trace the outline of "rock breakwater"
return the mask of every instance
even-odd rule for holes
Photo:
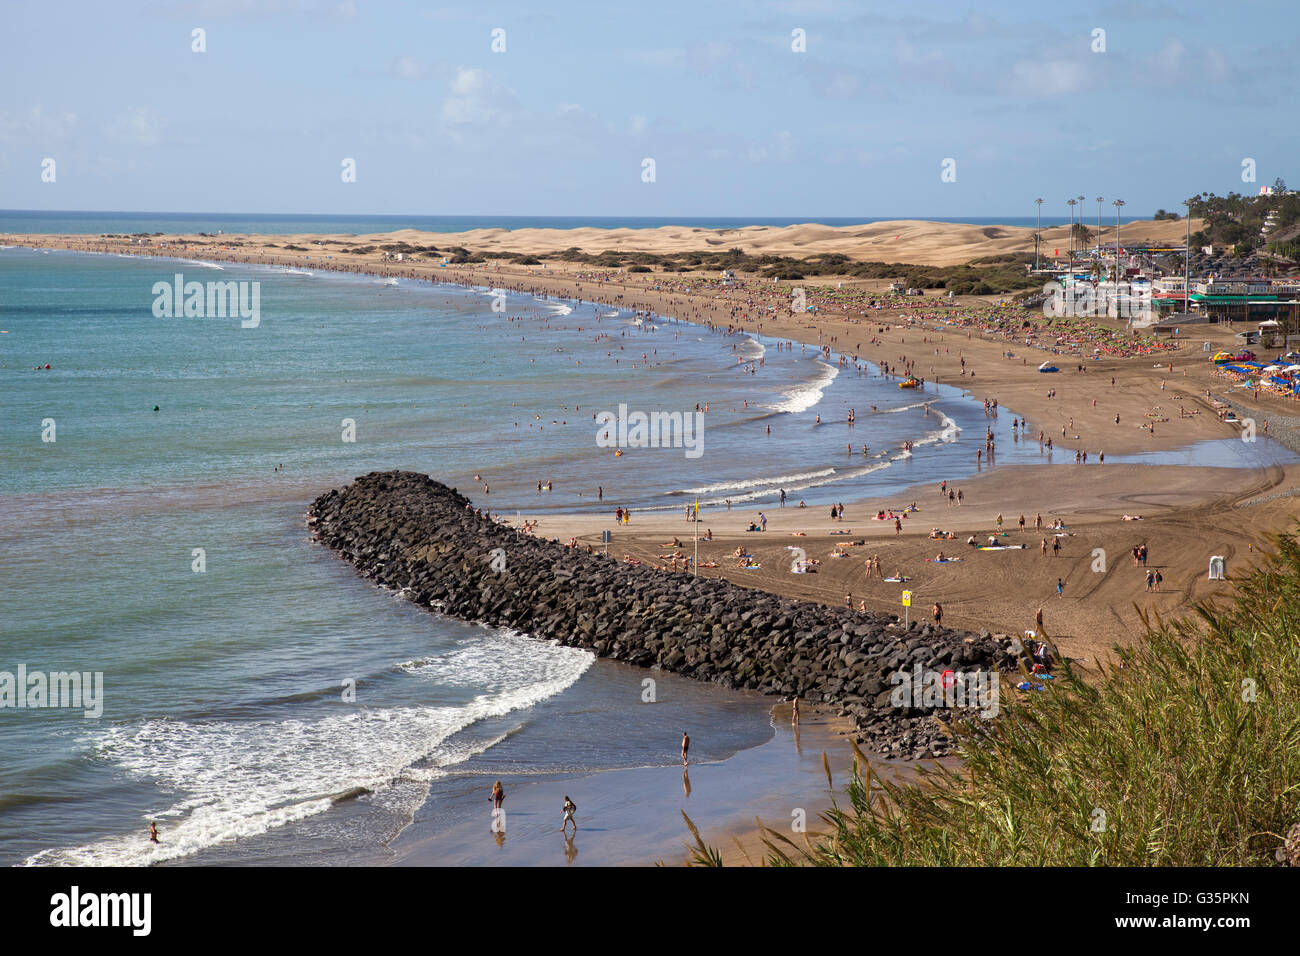
[[[363,576],[426,607],[459,619],[512,628],[637,666],[656,668],[706,681],[835,706],[856,722],[862,744],[882,755],[909,759],[946,755],[951,745],[929,706],[899,706],[895,674],[991,673],[1014,666],[1014,656],[995,638],[914,621],[906,627],[895,617],[824,606],[742,587],[728,581],[630,566],[599,554],[526,535],[477,513],[468,498],[420,473],[374,472],[319,497],[310,507],[307,522],[317,539],[354,565]],[[918,685],[914,703],[924,702]]]

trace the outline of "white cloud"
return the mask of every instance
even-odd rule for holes
[[[1153,57],[1153,61],[1159,73],[1170,79],[1176,78],[1180,71],[1186,49],[1183,43],[1176,38],[1171,38]]]
[[[159,114],[146,108],[136,107],[109,118],[103,125],[105,134],[111,139],[133,145],[148,146],[158,145],[164,138],[164,122]]]
[[[70,111],[47,113],[39,103],[26,113],[15,113],[0,110],[0,142],[27,143],[34,145],[56,144],[68,141],[77,128],[78,116]]]
[[[450,95],[443,101],[440,114],[443,123],[450,128],[467,127],[481,127],[509,121],[520,105],[515,94],[495,80],[487,71],[476,68],[457,67],[450,85]]]
[[[404,55],[396,58],[391,62],[390,67],[391,72],[400,78],[408,80],[417,80],[426,74],[426,67],[415,57]]]
[[[1086,71],[1077,61],[1063,60],[1049,60],[1016,64],[1012,69],[1012,83],[1017,91],[1031,95],[1056,96],[1080,92],[1086,86]]]

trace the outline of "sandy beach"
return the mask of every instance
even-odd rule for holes
[[[902,222],[843,229],[817,226],[759,227],[701,236],[702,230],[485,230],[456,235],[401,233],[378,237],[275,236],[155,237],[149,245],[89,236],[4,236],[0,242],[47,248],[335,269],[511,289],[602,302],[716,326],[746,329],[875,363],[911,368],[928,382],[959,387],[972,402],[997,401],[999,416],[1024,416],[1021,442],[1053,441],[1053,464],[1007,468],[980,460],[978,476],[956,482],[964,501],[954,506],[929,483],[881,500],[846,501],[843,519],[833,521],[825,508],[801,509],[797,503],[704,511],[697,530],[713,534],[697,546],[703,575],[721,575],[746,586],[831,604],[902,614],[901,590],[913,591],[913,618],[942,602],[945,625],[1012,634],[1034,626],[1035,611],[1043,609],[1045,632],[1089,674],[1118,646],[1140,639],[1143,615],[1187,613],[1198,602],[1227,593],[1231,580],[1253,564],[1269,533],[1293,527],[1300,505],[1292,494],[1300,469],[1294,456],[1241,442],[1241,427],[1219,419],[1225,400],[1257,419],[1259,432],[1294,444],[1295,407],[1280,397],[1230,388],[1209,363],[1202,346],[1230,347],[1234,329],[1196,326],[1157,351],[1077,359],[1054,351],[1046,338],[1032,345],[989,334],[961,319],[993,305],[999,297],[960,297],[948,306],[933,296],[872,311],[848,309],[796,315],[780,307],[789,291],[769,291],[753,279],[726,290],[696,277],[608,272],[549,259],[544,266],[449,266],[386,260],[380,252],[347,255],[341,248],[394,242],[527,252],[541,256],[571,247],[652,251],[727,247],[794,255],[836,250],[864,260],[949,264],[999,252],[1024,251],[1027,230]],[[811,820],[828,805],[819,762],[823,746],[845,760],[841,730],[828,715],[805,721],[797,748],[783,720],[772,743],[738,755],[722,765],[757,782],[769,771],[803,781]],[[640,515],[615,531],[611,551],[657,566],[694,554],[696,525],[677,514]],[[691,773],[693,818],[714,846],[756,845],[753,828],[714,825],[722,809],[703,796],[734,785],[715,780],[716,769],[702,766]],[[612,800],[602,810],[616,816],[633,793],[661,794],[660,810],[683,788],[680,776],[637,771],[606,773]],[[536,513],[537,534],[597,547],[613,516]],[[675,862],[651,850],[668,832],[686,834],[676,807],[646,825],[645,842],[624,844],[619,860],[584,849],[582,862]],[[525,826],[510,837],[506,863],[557,863],[561,842]],[[1180,240],[1183,222],[1125,225],[1124,237]],[[438,844],[439,862],[469,862],[469,829]],[[746,804],[761,816],[789,803],[789,795],[765,793]],[[891,583],[866,575],[868,556],[908,581]],[[816,573],[791,574],[791,546],[804,549]],[[1207,580],[1209,557],[1225,557],[1229,582]],[[843,288],[882,296],[887,282],[842,282]],[[539,799],[558,805],[559,783],[537,784]],[[895,522],[875,518],[914,503],[920,509]],[[736,549],[752,554],[758,570],[737,568]],[[761,509],[768,518],[766,533],[745,531]],[[839,279],[802,282],[809,290],[841,288]],[[1131,554],[1137,544],[1149,547],[1149,563],[1139,568]],[[412,850],[411,862],[432,862],[433,848]],[[1062,369],[1052,376],[1038,373],[1038,365],[1050,358]],[[1160,571],[1160,590],[1147,590],[1146,571]],[[1000,550],[982,551],[967,542],[986,544],[993,534]],[[847,426],[828,441],[853,443]],[[870,410],[859,409],[857,425],[869,425]],[[935,562],[939,552],[959,561]]]

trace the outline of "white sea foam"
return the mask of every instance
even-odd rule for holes
[[[70,848],[44,850],[26,859],[28,865],[141,865],[182,857],[225,841],[252,836],[325,811],[332,805],[331,797],[357,787],[381,791],[400,779],[430,779],[443,769],[491,746],[446,743],[454,734],[476,722],[535,704],[569,688],[594,661],[592,653],[487,628],[449,654],[399,665],[402,670],[436,684],[485,688],[467,704],[378,708],[339,702],[339,713],[321,717],[240,721],[149,719],[103,731],[92,742],[98,758],[180,797],[169,807],[143,810],[141,831],[147,819],[158,819],[165,840],[153,845],[134,832]]]
[[[880,409],[878,414],[891,414],[921,408],[934,403],[931,401],[924,401],[896,407],[894,408]]]
[[[839,369],[820,360],[815,360],[822,370],[815,379],[782,392],[783,400],[767,407],[779,412],[798,413],[812,408],[821,401],[824,391],[835,379],[839,373]]]
[[[828,469],[831,474],[801,482],[796,482],[783,486],[788,494],[857,478],[890,467],[891,461],[880,461],[865,466],[838,471],[834,469]],[[729,495],[724,498],[717,498],[701,501],[701,505],[721,505],[728,499],[734,504],[755,500],[772,495],[777,489],[770,485],[761,489],[738,495]]]
[[[756,479],[731,483],[720,483],[695,489],[689,489],[678,494],[718,494],[724,491],[745,491],[740,494],[731,493],[711,498],[700,498],[701,507],[724,505],[729,500],[733,505],[772,496],[782,488],[789,494],[800,491],[853,479],[890,467],[895,458],[887,461],[876,461],[868,465],[841,470],[830,468],[815,472],[783,476],[771,479]],[[656,512],[679,511],[683,505],[664,505],[641,507],[641,511]]]
[[[535,300],[551,310],[554,315],[558,316],[567,315],[572,312],[572,306],[563,303],[553,302],[541,299],[535,297]]]
[[[765,478],[755,478],[732,482],[717,483],[698,487],[685,489],[681,494],[708,494],[725,491],[738,490],[760,487],[780,486],[810,479],[830,476],[836,473],[836,468],[827,468],[818,471],[792,474]]]

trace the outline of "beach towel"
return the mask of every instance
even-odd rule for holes
[[[901,578],[897,577],[890,577],[882,579],[886,582],[891,583],[905,583],[910,581],[911,577],[906,576]]]
[[[959,557],[951,557],[940,560],[941,559],[931,558],[927,558],[926,561],[934,563],[954,563],[962,559]]]
[[[1026,545],[1022,544],[1016,545],[979,546],[978,550],[985,551],[1018,550],[1026,548]]]

